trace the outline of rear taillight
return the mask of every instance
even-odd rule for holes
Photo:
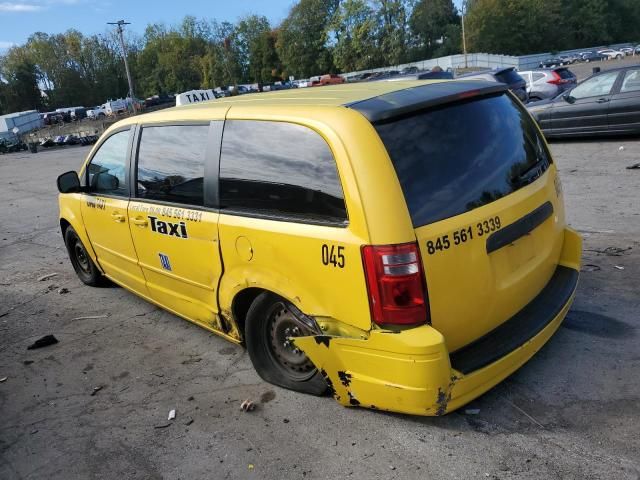
[[[552,78],[552,79],[547,81],[547,83],[551,84],[558,85],[569,83],[570,83],[570,79],[563,79],[557,72],[553,71],[551,72]]]
[[[416,325],[428,322],[428,313],[425,280],[419,249],[416,243],[379,246],[362,246],[362,255],[369,296],[370,309],[373,321],[380,325]]]

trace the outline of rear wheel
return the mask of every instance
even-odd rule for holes
[[[95,264],[92,260],[82,242],[72,226],[68,226],[65,232],[64,238],[68,253],[73,267],[77,275],[83,283],[92,286],[99,286],[104,284],[105,280]]]
[[[248,352],[255,369],[262,379],[270,383],[292,390],[315,395],[323,395],[327,389],[327,384],[318,370],[303,352],[296,348],[290,338],[313,335],[318,334],[307,325],[296,317],[289,302],[269,292],[264,292],[255,299],[247,313],[245,329],[245,339]]]

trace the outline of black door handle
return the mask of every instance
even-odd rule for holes
[[[611,101],[607,98],[599,98],[601,99],[597,100],[597,103],[605,103]]]

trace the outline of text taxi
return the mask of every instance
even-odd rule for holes
[[[581,238],[566,226],[560,180],[545,141],[523,106],[503,86],[477,81],[445,82],[381,82],[269,93],[192,105],[122,120],[104,134],[80,170],[59,176],[60,224],[73,266],[83,283],[97,286],[105,277],[144,298],[231,341],[245,344],[258,374],[269,383],[318,395],[329,390],[340,403],[421,415],[439,415],[450,412],[491,388],[531,358],[557,330],[572,302],[578,280]]]

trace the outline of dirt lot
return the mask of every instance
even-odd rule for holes
[[[329,398],[308,397],[274,387],[259,380],[243,350],[161,310],[116,287],[95,289],[80,284],[68,261],[58,228],[55,183],[56,174],[79,166],[87,147],[0,156],[0,379],[8,377],[0,383],[0,479],[156,479],[279,478],[564,479],[640,479],[640,349],[637,342],[640,323],[640,170],[628,170],[624,167],[640,161],[640,141],[618,141],[555,143],[551,145],[561,172],[570,223],[585,236],[584,270],[573,310],[552,340],[521,370],[466,408],[481,409],[476,416],[460,411],[441,418],[420,418],[342,407]],[[45,334],[55,334],[59,344],[29,352],[26,347]],[[255,399],[260,405],[253,413],[240,413],[239,404],[245,398]],[[175,407],[177,419],[168,423],[166,414]],[[37,279],[52,272],[58,275],[43,281]]]

